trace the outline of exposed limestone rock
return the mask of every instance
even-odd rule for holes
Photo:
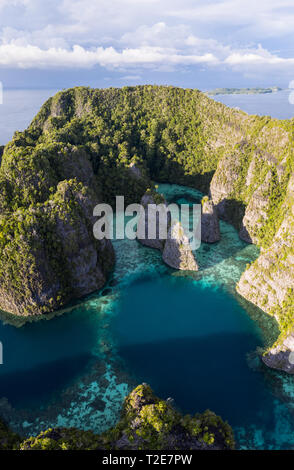
[[[5,146],[0,170],[0,306],[19,313],[22,305],[24,314],[52,311],[80,292],[85,292],[88,285],[99,285],[101,276],[87,240],[86,231],[90,225],[88,216],[85,220],[78,210],[79,202],[74,196],[63,199],[57,188],[58,183],[73,178],[96,193],[97,199],[114,205],[116,195],[122,194],[129,203],[138,202],[150,185],[150,181],[143,181],[144,169],[159,181],[188,185],[206,191],[211,180],[210,194],[220,217],[234,225],[244,240],[256,243],[262,247],[260,258],[241,278],[238,289],[242,295],[278,319],[283,335],[280,345],[291,335],[294,324],[294,249],[293,238],[294,228],[292,208],[294,201],[289,182],[293,169],[293,120],[282,121],[265,117],[251,116],[209,99],[196,90],[182,90],[171,87],[157,87],[147,86],[121,89],[95,90],[81,87],[61,92],[47,101],[26,131],[15,134],[12,142]],[[75,250],[81,241],[71,233],[71,227],[77,219],[82,246]],[[158,249],[171,250],[173,240],[168,240],[164,249],[159,238]],[[89,256],[93,261],[87,272],[84,259]],[[103,244],[99,244],[97,250],[100,265]],[[66,244],[59,238],[64,232],[70,241]],[[138,153],[143,167],[130,164],[137,161]],[[82,268],[74,267],[75,256]],[[78,280],[79,275],[86,276],[85,282]]]
[[[287,165],[287,157],[285,157],[277,166],[277,173],[279,181],[279,183],[282,183],[283,179],[284,175],[285,176]]]
[[[116,427],[100,435],[96,435],[90,431],[83,431],[73,428],[63,428],[49,429],[41,433],[36,437],[32,437],[18,444],[21,450],[100,450],[104,449],[127,450],[211,450],[234,449],[235,445],[233,432],[230,426],[214,413],[208,410],[201,414],[182,416],[170,403],[155,396],[151,388],[146,384],[142,384],[134,389],[125,400],[121,418]],[[15,442],[11,438],[8,444]],[[0,438],[1,436],[1,421],[0,423]],[[8,429],[4,435],[8,435]]]
[[[140,169],[138,168],[134,162],[132,162],[129,166],[130,171],[132,175],[138,178],[141,178],[142,177],[142,173]]]
[[[278,135],[284,139],[285,145],[282,155],[291,151],[289,138],[278,126],[272,128],[273,135],[262,133],[254,143],[250,143],[250,140],[244,139],[230,152],[226,153],[219,163],[210,185],[210,194],[213,202],[217,207],[219,217],[228,222],[232,223],[240,232],[240,238],[249,243],[259,243],[264,236],[263,231],[264,226],[269,220],[273,191],[278,189],[279,183],[281,192],[287,176],[285,169],[286,162],[285,158],[279,163],[277,150],[280,146]]]
[[[279,370],[284,371],[290,374],[294,374],[294,332],[288,335],[284,340],[279,342],[279,344],[275,345],[268,351],[266,353],[262,358],[263,362],[269,367]]]
[[[114,251],[110,240],[104,239],[99,241],[94,239],[92,229],[95,222],[93,215],[93,208],[96,202],[88,196],[81,192],[73,194],[74,199],[77,204],[77,212],[79,213],[74,224],[72,224],[72,220],[57,218],[57,234],[62,242],[63,252],[66,259],[66,266],[71,275],[71,287],[76,297],[80,297],[88,294],[100,288],[105,284],[107,275],[113,267],[114,261]],[[71,199],[70,189],[65,185],[64,194],[64,198]]]
[[[257,164],[257,158],[255,154],[251,161],[249,166],[248,169],[245,182],[247,189],[253,182]]]
[[[264,357],[264,362],[272,367],[282,369],[288,372],[294,368],[289,366],[288,356],[290,352],[294,350],[294,344],[291,320],[294,314],[293,294],[294,282],[294,253],[292,248],[294,228],[294,213],[293,209],[294,191],[294,174],[289,182],[288,186],[287,195],[284,204],[284,219],[274,238],[272,245],[267,249],[262,251],[259,257],[243,274],[237,286],[237,291],[243,296],[258,306],[269,314],[274,315],[284,332],[283,337],[271,350],[268,355]],[[288,323],[290,328],[285,338],[285,332],[288,328]]]
[[[163,261],[167,264],[175,269],[183,270],[198,271],[198,265],[193,254],[187,237],[185,236],[183,228],[179,221],[171,226],[171,215],[167,208],[167,204],[164,198],[156,193],[148,192],[142,198],[141,203],[145,210],[139,217],[137,236],[139,242],[146,246],[160,250],[163,254]],[[156,238],[148,239],[148,232],[147,227],[152,225],[156,228]],[[159,224],[160,218],[163,223],[162,225],[167,227],[167,232],[165,237],[160,237]],[[155,212],[148,210],[148,205],[156,205],[160,210]]]
[[[294,219],[293,214],[292,202],[294,195],[294,174],[288,185],[288,192],[285,204],[285,217],[276,235],[270,248],[262,251],[259,257],[243,274],[237,286],[238,292],[245,297],[252,301],[264,310],[270,313],[277,304],[281,306],[286,299],[289,292],[294,287],[294,255],[291,248],[293,236]]]
[[[251,197],[248,205],[246,208],[244,216],[239,234],[240,238],[248,243],[258,243],[258,238],[256,235],[258,229],[262,228],[263,224],[267,219],[267,211],[269,204],[269,190],[271,182],[273,176],[271,171],[269,171],[266,176],[264,181],[254,192]]]
[[[220,240],[220,232],[219,221],[216,208],[211,200],[206,200],[205,198],[202,202],[201,230],[201,238],[203,242],[208,243],[214,243]]]
[[[2,309],[17,315],[36,315],[59,309],[71,299],[80,297],[90,293],[102,287],[106,280],[107,275],[114,266],[114,251],[110,240],[96,241],[92,233],[94,221],[92,214],[95,201],[91,192],[84,187],[70,180],[59,183],[56,193],[52,199],[37,209],[29,210],[29,224],[26,228],[25,234],[11,243],[10,249],[20,249],[21,262],[18,277],[19,286],[16,291],[11,284],[11,273],[7,269],[6,276],[2,281],[0,288],[0,304]],[[18,217],[21,222],[23,216],[21,211]]]
[[[184,232],[182,225],[178,222],[171,226],[168,233],[168,237],[165,244],[163,252],[163,261],[171,267],[175,269],[181,270],[198,271],[198,265],[190,246],[189,241]]]
[[[294,247],[293,243],[294,223],[294,177],[291,162],[293,154],[293,143],[291,139],[291,126],[282,126],[279,121],[273,121],[270,127],[264,125],[257,131],[253,133],[252,138],[248,135],[230,152],[226,152],[219,162],[211,182],[210,193],[213,201],[217,206],[219,216],[234,225],[239,231],[240,238],[247,242],[258,244],[261,248],[260,256],[243,274],[237,286],[237,291],[244,297],[278,320],[282,334],[274,346],[263,358],[264,362],[271,367],[280,369],[292,373],[293,367],[287,359],[294,348],[292,339],[294,324]]]
[[[83,149],[73,146],[68,147],[61,153],[60,151],[59,167],[59,171],[61,176],[63,180],[68,180],[76,178],[79,181],[90,188],[94,188],[94,186],[97,191],[97,182],[95,182],[95,178],[92,166],[89,157]]]
[[[170,213],[167,209],[167,204],[164,198],[160,195],[149,191],[142,197],[141,204],[144,208],[144,212],[141,213],[138,221],[137,238],[140,243],[146,246],[157,249],[161,251],[163,250],[166,239],[166,236],[162,238],[160,236],[159,223],[161,219],[163,223],[163,230],[166,226],[166,234],[167,236],[167,231],[170,225],[171,217]],[[156,227],[156,237],[152,239],[148,239],[148,226],[151,227],[151,226]],[[159,205],[159,211],[155,212],[150,210],[148,212],[148,205]]]
[[[220,218],[236,225],[242,220],[244,214],[240,212],[239,208],[235,203],[234,192],[235,186],[238,180],[242,163],[238,151],[227,155],[220,161],[217,170],[212,179],[210,187],[210,193],[213,204],[217,207],[218,214]]]

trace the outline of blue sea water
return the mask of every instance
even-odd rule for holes
[[[73,426],[100,432],[110,427],[118,420],[122,402],[129,390],[142,381],[149,383],[162,398],[173,397],[176,405],[184,412],[195,413],[210,408],[232,424],[239,448],[268,449],[294,449],[294,378],[272,371],[263,366],[256,354],[256,349],[278,331],[273,321],[259,310],[236,295],[234,287],[246,265],[258,256],[258,249],[241,241],[233,227],[221,221],[221,241],[212,245],[202,244],[196,255],[201,271],[188,276],[164,266],[159,252],[142,246],[135,241],[115,240],[116,267],[108,286],[76,305],[69,306],[68,311],[47,321],[34,322],[18,328],[5,323],[5,315],[0,323],[0,340],[3,344],[4,364],[0,366],[0,413],[13,428],[25,436],[38,433],[49,426]],[[16,127],[22,129],[26,127],[43,101],[55,91],[48,90],[23,93],[18,90],[6,97],[7,109],[0,105],[0,126],[4,143],[9,139]],[[202,195],[198,191],[174,185],[160,185],[159,189],[169,201],[186,202],[198,202]],[[236,95],[225,98],[256,101],[252,113],[269,114],[266,107],[260,105],[260,98],[270,101],[275,95]],[[280,117],[290,117],[283,108],[271,104],[271,114]],[[238,106],[236,101],[228,104]]]
[[[249,114],[264,115],[271,116],[278,119],[290,119],[294,117],[294,105],[290,103],[289,98],[290,94],[290,90],[283,90],[278,92],[267,94],[263,94],[247,95],[243,94],[229,95],[217,95],[213,97],[216,101],[219,101],[230,107],[237,107]]]
[[[15,131],[22,131],[26,129],[43,104],[49,97],[54,95],[59,90],[51,89],[33,89],[29,90],[15,89],[3,89],[3,104],[0,104],[0,145],[4,145],[10,141]]]
[[[53,89],[4,89],[3,96],[3,103],[0,107],[0,145],[4,145],[10,141],[13,135],[16,130],[21,131],[27,127],[42,105],[49,97],[54,95],[59,90]],[[251,95],[220,95],[213,97],[216,101],[219,101],[231,107],[237,107],[250,114],[267,115],[280,119],[289,119],[294,117],[294,106],[289,103],[289,99],[290,91],[284,90],[276,93]]]
[[[260,363],[256,354],[256,348],[263,345],[267,335],[275,326],[267,316],[235,294],[234,286],[246,264],[258,256],[258,249],[241,241],[233,227],[221,222],[222,241],[213,245],[202,244],[196,255],[201,268],[199,272],[189,275],[172,270],[163,263],[159,252],[142,246],[137,241],[123,240],[114,241],[117,260],[115,270],[108,286],[62,314],[51,319],[31,323],[19,328],[0,322],[0,336],[4,350],[4,363],[0,368],[0,413],[14,429],[25,435],[35,434],[48,426],[74,426],[100,432],[112,426],[118,419],[123,399],[131,388],[143,381],[149,383],[157,394],[165,398],[171,396],[180,410],[187,413],[201,412],[209,407],[233,425],[239,448],[290,448],[294,446],[294,430],[293,407],[294,386],[292,378],[269,370]],[[174,185],[160,185],[159,189],[170,200],[181,202],[198,201],[201,194],[197,191]]]
[[[246,355],[262,343],[252,321],[244,313],[234,298],[228,295],[221,289],[217,289],[212,295],[210,287],[206,287],[201,281],[190,282],[186,279],[169,276],[155,282],[151,279],[135,282],[122,295],[120,312],[116,324],[116,337],[119,344],[119,353],[124,359],[130,371],[141,381],[146,381],[151,384],[158,394],[164,397],[171,395],[179,407],[186,413],[193,413],[196,409],[201,412],[208,408],[225,417],[233,425],[243,425],[247,422],[254,422],[254,416],[264,404],[265,395],[258,376],[247,365]]]

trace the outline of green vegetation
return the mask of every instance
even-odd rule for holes
[[[0,420],[0,451],[3,450],[14,450],[19,448],[20,441],[21,441],[20,437],[15,433],[12,432],[4,422]]]
[[[163,87],[146,86],[131,88],[100,90],[78,88],[61,92],[46,102],[28,129],[22,133],[16,132],[13,139],[4,149],[0,172],[0,305],[3,310],[16,314],[29,315],[46,313],[63,307],[70,299],[89,293],[103,284],[103,279],[94,283],[91,272],[88,290],[80,292],[77,279],[72,279],[73,266],[70,260],[79,254],[79,236],[71,234],[75,227],[86,227],[90,239],[94,242],[91,232],[92,221],[90,208],[102,201],[114,204],[116,195],[124,195],[126,203],[139,202],[146,190],[152,186],[149,178],[198,186],[206,191],[223,149],[212,146],[220,133],[226,135],[219,125],[220,118],[225,128],[232,122],[237,125],[238,118],[232,111],[219,104],[211,102],[198,91]],[[96,243],[103,274],[107,274],[114,264],[110,248],[103,251]],[[133,174],[130,167],[135,164],[141,173],[140,177]],[[63,191],[61,185],[71,185],[71,190]],[[89,210],[80,210],[82,202]],[[69,243],[71,250],[65,250]]]
[[[60,92],[46,102],[27,130],[15,133],[14,138],[4,149],[0,174],[0,304],[3,310],[24,315],[49,312],[63,307],[70,299],[84,295],[77,286],[77,277],[72,279],[73,266],[68,260],[78,256],[81,245],[75,227],[86,228],[88,233],[87,244],[91,238],[91,207],[102,201],[114,205],[116,195],[124,195],[127,203],[139,202],[148,188],[154,192],[151,181],[183,184],[208,192],[210,187],[214,202],[224,205],[222,216],[240,229],[245,213],[246,229],[251,239],[264,249],[270,249],[285,218],[292,217],[287,198],[290,177],[294,170],[293,141],[294,120],[281,121],[267,117],[251,116],[212,100],[197,90],[148,85],[104,90],[79,87]],[[99,256],[98,261],[105,277],[113,265],[113,255],[109,246],[106,251],[98,244],[94,244]],[[262,308],[269,312],[275,309],[279,318],[286,309],[267,293],[262,295]],[[287,299],[286,318],[294,318],[292,292]],[[294,246],[291,240],[284,243],[288,251],[287,266]],[[102,279],[97,283],[89,282],[88,293],[104,283]],[[250,299],[257,304],[258,293]],[[280,262],[268,270],[279,269]],[[289,319],[287,330],[293,323]],[[65,232],[69,238],[63,241]]]
[[[235,445],[231,427],[220,418],[210,411],[192,417],[188,415],[184,416],[174,409],[170,403],[156,397],[150,387],[145,384],[139,386],[131,392],[125,401],[121,419],[115,427],[99,436],[95,435],[90,431],[82,431],[75,429],[50,429],[37,436],[25,440],[18,446],[22,450],[56,450],[131,449],[158,450],[197,449],[233,449]]]
[[[83,431],[73,428],[65,429],[67,428],[61,428],[53,429],[51,428],[41,433],[36,437],[32,437],[23,441],[18,448],[21,450],[95,450],[103,449],[103,442],[101,438],[90,431]]]
[[[48,313],[61,308],[70,300],[86,294],[102,286],[114,263],[113,248],[92,239],[93,207],[101,201],[114,205],[116,195],[124,195],[127,203],[139,202],[147,190],[156,198],[156,202],[162,202],[151,181],[184,184],[212,194],[214,202],[224,205],[223,217],[240,229],[246,220],[246,229],[252,240],[262,248],[261,257],[246,270],[252,276],[242,281],[249,288],[245,297],[278,318],[281,329],[280,343],[294,328],[294,259],[293,222],[294,184],[290,182],[294,171],[294,120],[281,121],[265,117],[251,116],[213,101],[197,90],[185,90],[172,87],[138,86],[119,89],[97,90],[81,87],[61,92],[46,102],[27,130],[21,133],[16,132],[13,139],[4,149],[0,148],[1,165],[0,172],[0,305],[3,310],[25,316]],[[233,448],[234,444],[231,428],[212,412],[184,417],[167,402],[156,398],[148,386],[140,386],[126,398],[121,420],[115,428],[100,436],[74,429],[50,429],[21,443],[20,449],[70,449],[127,448],[157,449],[210,448]],[[18,448],[19,438],[0,423],[0,448]],[[79,280],[92,259],[97,252],[97,263],[87,275],[87,292],[80,289]],[[278,295],[274,287],[277,282],[283,295]],[[82,259],[85,246],[90,248]],[[140,173],[132,172],[133,165]]]

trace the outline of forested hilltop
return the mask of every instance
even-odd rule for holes
[[[100,435],[96,435],[90,431],[84,431],[74,428],[51,428],[42,432],[38,436],[23,440],[18,435],[11,431],[5,423],[0,420],[0,450],[119,450],[229,450],[235,448],[234,435],[231,427],[218,416],[209,410],[201,414],[189,415],[183,415],[173,407],[171,401],[158,398],[147,384],[142,384],[135,388],[126,398],[124,402],[120,421],[112,428]]]
[[[237,290],[247,298],[278,318],[285,337],[289,337],[294,321],[294,291],[293,190],[293,139],[294,121],[278,121],[267,117],[249,116],[244,112],[229,108],[212,100],[197,90],[158,86],[138,86],[104,89],[76,88],[60,92],[45,103],[27,130],[16,134],[4,150],[0,172],[0,209],[1,213],[0,252],[0,305],[6,311],[24,315],[45,313],[59,308],[72,298],[84,295],[102,286],[114,262],[111,244],[94,241],[91,232],[91,208],[99,201],[114,203],[115,195],[125,195],[127,202],[139,202],[152,180],[188,185],[210,193],[213,201],[217,205],[220,216],[234,224],[240,231],[241,237],[262,247],[261,257],[244,273]],[[140,169],[141,178],[131,171],[133,165]]]

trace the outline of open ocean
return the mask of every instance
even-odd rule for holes
[[[4,145],[12,138],[13,134],[16,130],[21,131],[27,127],[42,105],[49,97],[54,95],[59,90],[53,89],[30,89],[26,90],[16,89],[4,89],[3,96],[3,103],[0,107],[0,145]],[[245,111],[250,114],[267,115],[280,119],[289,119],[294,117],[294,105],[289,104],[289,99],[290,91],[284,90],[276,93],[251,95],[219,95],[214,97],[215,100],[223,103],[231,107],[237,107]]]
[[[71,307],[71,311],[48,321],[44,320],[16,328],[0,320],[0,337],[4,351],[4,363],[0,368],[0,413],[16,431],[25,436],[33,435],[49,427],[77,427],[101,432],[115,424],[119,417],[123,399],[134,386],[144,381],[150,384],[156,393],[163,398],[173,397],[177,407],[184,412],[193,414],[210,408],[230,423],[234,430],[238,447],[245,449],[294,449],[294,377],[267,369],[259,359],[255,349],[264,345],[265,332],[274,330],[272,319],[257,308],[236,295],[234,287],[246,265],[258,257],[258,248],[241,241],[233,226],[221,221],[221,241],[212,245],[202,243],[196,255],[202,269],[194,276],[175,271],[163,264],[160,252],[143,246],[135,240],[115,240],[116,264],[112,278],[104,288]],[[4,104],[0,106],[1,144],[8,142],[16,129],[21,130],[27,126],[42,104],[56,90],[7,90],[4,94]],[[252,113],[267,114],[281,118],[293,117],[294,107],[289,104],[286,91],[274,94],[218,96],[218,100]],[[198,204],[203,195],[194,189],[173,185],[160,184],[159,189],[169,201],[188,204],[192,201]]]

